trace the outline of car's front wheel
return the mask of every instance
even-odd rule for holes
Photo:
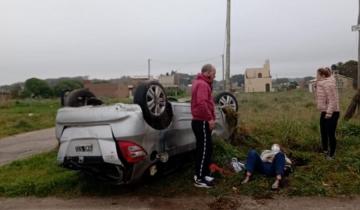
[[[135,91],[134,98],[134,103],[138,104],[141,107],[145,121],[153,128],[159,130],[166,128],[169,126],[172,120],[173,114],[171,105],[168,101],[163,86],[159,83],[155,81],[148,82],[139,84]]]
[[[230,108],[234,111],[238,111],[238,103],[236,97],[232,94],[228,92],[220,92],[215,98],[215,103],[223,109],[224,108]]]

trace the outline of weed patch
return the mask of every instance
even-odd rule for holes
[[[341,126],[339,126],[338,133],[343,136],[360,136],[360,124],[350,123],[346,122],[346,123],[341,124]]]

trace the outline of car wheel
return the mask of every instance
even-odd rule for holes
[[[89,105],[101,105],[102,103],[102,101],[96,98],[94,94],[87,89],[78,89],[71,91],[66,97],[64,101],[64,106],[75,107],[79,107]]]
[[[69,94],[69,90],[66,89],[66,90],[61,91],[60,96],[60,102],[62,107],[65,106],[65,99],[68,94]]]
[[[163,86],[159,83],[155,81],[150,82],[142,83],[137,86],[134,96],[134,103],[140,105],[142,110],[145,121],[153,128],[159,130],[163,129],[169,126],[172,120],[173,114],[171,105],[168,101]]]
[[[228,107],[235,111],[238,111],[238,103],[236,97],[232,94],[228,92],[220,92],[215,98],[215,103],[222,108],[224,108]]]

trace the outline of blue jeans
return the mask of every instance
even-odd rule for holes
[[[256,171],[262,174],[264,174],[268,176],[274,176],[279,175],[283,176],[284,172],[285,162],[285,155],[281,152],[280,152],[276,154],[272,163],[262,161],[258,153],[254,150],[250,150],[247,157],[246,168],[246,170],[252,174]]]

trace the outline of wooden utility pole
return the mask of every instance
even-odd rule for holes
[[[360,0],[359,1],[359,8],[358,21],[357,25],[352,26],[352,31],[358,31],[358,62],[357,79],[357,88],[360,92]]]
[[[230,91],[231,87],[230,78],[230,26],[231,8],[231,0],[227,0],[227,8],[226,25],[226,63],[226,68],[225,85],[225,90]]]
[[[359,36],[358,39],[358,64],[357,79],[357,88],[359,92],[360,90],[360,30],[358,30],[359,35],[357,36]],[[357,25],[358,24],[357,26],[359,27],[360,25],[360,0],[359,1],[359,6],[358,4],[359,8],[358,21]]]
[[[358,21],[357,25],[352,26],[352,31],[358,31],[359,35],[358,33],[358,60],[357,79],[357,92],[353,98],[349,106],[348,107],[344,117],[345,120],[350,120],[356,111],[357,108],[357,110],[358,115],[360,112],[360,0],[359,1],[359,8]]]
[[[150,81],[150,63],[151,59],[148,59],[148,78]]]
[[[224,92],[226,90],[225,86],[226,88],[225,75],[225,71],[224,73],[225,67],[224,58],[224,54],[220,55],[222,56],[222,73],[223,87]]]

